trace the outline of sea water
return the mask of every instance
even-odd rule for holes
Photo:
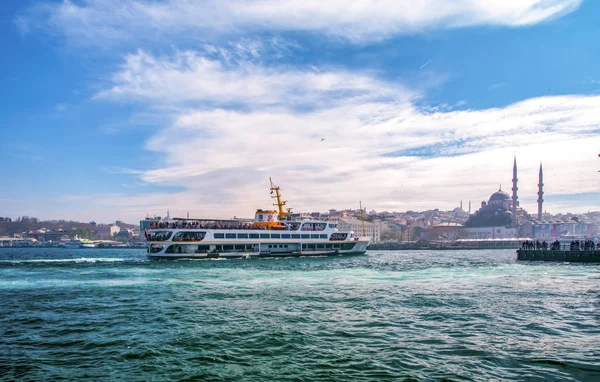
[[[501,380],[600,380],[600,266],[579,264],[518,262],[513,250],[475,251],[373,251],[364,256],[236,260],[148,260],[144,250],[102,249],[0,249],[0,380],[121,380],[294,381],[469,380],[478,381]]]

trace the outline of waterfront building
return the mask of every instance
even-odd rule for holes
[[[68,240],[68,232],[61,229],[57,230],[48,230],[43,228],[35,231],[30,231],[26,234],[27,238],[35,239],[41,242],[46,242],[59,243],[65,240]]]
[[[445,240],[453,241],[459,239],[465,238],[467,236],[467,232],[462,224],[456,223],[441,223],[431,227],[428,231],[428,240]]]
[[[518,238],[518,229],[516,228],[501,226],[496,226],[494,227],[469,227],[465,229],[466,233],[468,239],[497,239]]]
[[[592,237],[597,233],[597,229],[596,225],[574,221],[555,221],[545,222],[536,222],[533,226],[533,238],[537,240],[545,240],[558,239],[565,236],[570,236],[582,238],[588,238]]]
[[[121,229],[118,225],[114,224],[98,224],[96,227],[96,233],[97,239],[112,239],[115,234],[120,233]]]
[[[407,227],[397,221],[392,219],[393,220],[383,220],[377,223],[380,228],[380,237],[382,241],[389,240],[403,240],[403,234],[407,232]]]
[[[28,238],[12,237],[14,238],[8,237],[0,237],[0,247],[28,247],[33,246],[37,244],[37,240],[33,238]]]
[[[359,234],[359,235],[363,236],[363,223],[364,225],[364,236],[371,237],[373,242],[379,242],[381,239],[381,230],[379,224],[364,221],[364,222],[358,219],[348,218],[340,218],[338,221],[338,229],[342,231],[352,231]]]

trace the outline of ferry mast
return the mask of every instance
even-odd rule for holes
[[[359,201],[359,206],[361,219],[362,229],[363,237],[366,236],[364,221],[363,216],[363,212],[362,203],[363,202]]]
[[[274,191],[275,192],[275,196],[271,195],[271,198],[276,199],[278,203],[274,203],[273,205],[278,207],[279,220],[281,221],[285,220],[285,216],[289,214],[290,214],[289,208],[287,212],[285,212],[283,208],[287,203],[287,201],[281,201],[280,187],[273,184],[271,177],[269,178],[270,182],[270,187],[271,193],[272,195]]]

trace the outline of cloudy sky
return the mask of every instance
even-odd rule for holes
[[[520,204],[535,212],[538,167],[543,161],[547,212],[580,212],[600,209],[600,51],[598,47],[600,2],[592,0],[329,0],[59,0],[53,1],[5,0],[0,3],[0,103],[2,183],[0,190],[0,216],[109,221],[119,219],[135,222],[147,214],[161,214],[221,217],[252,216],[254,209],[269,207],[269,176],[282,188],[289,205],[298,211],[356,208],[360,199],[368,209],[395,211],[456,208],[462,200],[477,205],[500,187],[509,192],[513,157],[518,156]]]

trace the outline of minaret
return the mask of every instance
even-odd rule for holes
[[[518,199],[517,192],[518,188],[517,184],[518,182],[517,169],[516,154],[514,158],[513,171],[513,176],[512,183],[513,181],[512,194],[512,220],[513,218],[512,224],[514,228],[517,228],[518,224],[517,217],[517,213]]]
[[[538,206],[538,220],[542,222],[543,200],[543,193],[544,195],[543,188],[543,174],[542,163],[540,163],[539,175],[538,188],[538,200],[537,198]]]

